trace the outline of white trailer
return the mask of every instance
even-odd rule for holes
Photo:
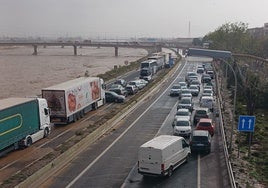
[[[148,176],[167,176],[165,175],[171,176],[174,170],[183,163],[187,161],[190,154],[190,150],[189,146],[183,137],[167,135],[163,135],[156,137],[140,146],[138,156],[138,172],[143,175]]]
[[[88,112],[101,106],[105,103],[105,96],[104,83],[102,79],[97,77],[81,77],[63,83],[46,88],[42,89],[42,97],[48,101],[48,105],[51,110],[51,122],[55,124],[66,124],[77,120],[82,117]]]
[[[166,61],[166,53],[162,52],[158,52],[160,53],[155,53],[151,55],[153,56],[148,57],[148,60],[155,60],[157,65],[157,70],[159,70],[163,68],[164,68]]]

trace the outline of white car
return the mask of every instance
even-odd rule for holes
[[[181,98],[181,99],[177,107],[177,110],[181,108],[184,108],[189,109],[190,112],[194,111],[193,110],[193,105],[192,98],[188,97],[185,97]]]
[[[175,84],[171,87],[170,92],[170,96],[179,96],[180,95],[181,87],[180,85],[176,84]]]
[[[200,99],[200,107],[209,108],[212,112],[213,110],[213,100],[214,102],[213,97],[209,96],[202,96]]]
[[[213,97],[214,93],[213,95],[213,90],[211,89],[204,89],[202,95],[203,96],[209,96]]]
[[[179,136],[185,136],[189,137],[190,136],[192,131],[191,124],[190,120],[186,117],[179,117],[175,119],[172,126],[173,126],[173,134]]]
[[[194,96],[198,96],[199,94],[199,89],[197,85],[190,85],[189,87],[189,91],[190,90],[192,95]]]
[[[133,85],[137,87],[138,89],[142,89],[144,87],[139,81],[135,80],[128,82],[128,85]]]
[[[190,121],[191,119],[191,111],[190,113],[189,109],[185,109],[181,108],[183,109],[178,109],[174,117],[174,120],[179,117],[185,117],[189,119]]]

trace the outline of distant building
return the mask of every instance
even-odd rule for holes
[[[265,23],[263,27],[249,28],[248,31],[249,32],[251,36],[258,38],[262,38],[263,37],[268,36],[268,23]]]

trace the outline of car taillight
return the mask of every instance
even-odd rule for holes
[[[161,171],[164,171],[164,164],[161,164]]]

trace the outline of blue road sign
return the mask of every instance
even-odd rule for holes
[[[254,132],[255,122],[256,117],[255,116],[251,116],[241,115],[239,117],[238,127],[238,131],[243,132]]]

